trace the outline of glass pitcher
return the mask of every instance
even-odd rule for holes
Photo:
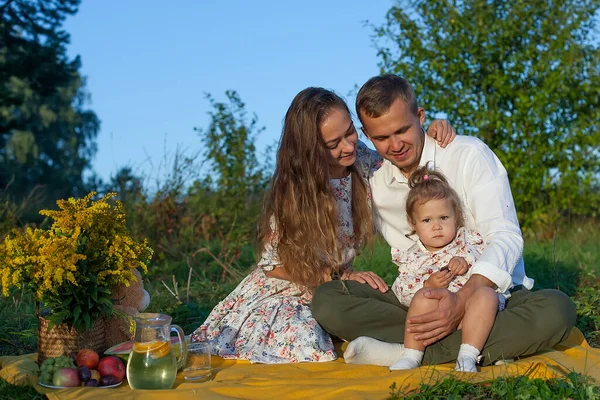
[[[136,326],[134,344],[127,363],[127,378],[131,389],[171,389],[175,381],[177,370],[184,366],[187,355],[187,347],[183,330],[178,325],[171,325],[172,318],[168,315],[155,313],[139,313],[134,316]],[[178,334],[180,346],[179,356],[177,360],[171,344],[170,335],[173,330]]]

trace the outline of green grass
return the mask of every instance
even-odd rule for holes
[[[577,307],[578,317],[577,326],[595,348],[600,346],[600,250],[597,245],[600,241],[600,228],[596,225],[580,225],[576,228],[559,232],[555,241],[526,240],[524,255],[527,274],[536,280],[535,288],[558,288],[572,297]],[[236,279],[215,279],[215,263],[205,270],[197,264],[193,267],[188,290],[189,264],[183,261],[168,266],[154,265],[149,279],[145,279],[145,285],[152,298],[148,311],[165,312],[172,316],[174,323],[181,325],[187,335],[204,320],[214,305],[223,298],[236,286]],[[558,398],[589,399],[598,398],[598,388],[577,374],[573,374],[558,380],[546,381],[524,378],[499,378],[482,385],[456,381],[453,377],[431,386],[424,385],[409,398],[477,399],[488,398],[538,398],[543,399]],[[34,352],[36,348],[36,332],[37,322],[33,314],[34,308],[31,296],[15,293],[12,297],[0,299],[0,355],[21,354]],[[396,269],[390,260],[389,246],[381,240],[376,240],[372,250],[367,250],[355,261],[355,268],[365,270],[373,270],[391,284],[396,277]],[[38,398],[32,388],[18,387],[5,383],[0,378],[0,399],[27,399]],[[234,272],[242,276],[248,271],[249,265],[236,266]],[[407,395],[396,390],[392,395],[394,399]],[[178,288],[174,291],[172,277],[175,275]],[[177,295],[170,294],[163,282]],[[252,252],[250,247],[243,251]]]
[[[32,400],[45,399],[46,396],[36,392],[34,388],[30,386],[20,386],[12,385],[8,383],[2,379],[0,379],[0,400]]]
[[[23,295],[19,293],[11,298],[0,298],[0,355],[18,355],[36,352],[37,336],[37,321],[34,315],[34,304],[32,296],[28,294]]]
[[[401,399],[484,399],[521,400],[536,399],[545,400],[582,399],[591,400],[600,398],[600,388],[588,378],[576,373],[571,373],[564,378],[547,380],[539,379],[531,379],[525,376],[505,378],[501,377],[484,383],[473,383],[460,381],[453,377],[445,379],[441,382],[432,385],[422,384],[419,389],[408,393],[403,392],[392,385],[390,399],[394,400]]]

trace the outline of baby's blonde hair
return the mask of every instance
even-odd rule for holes
[[[416,223],[414,216],[415,206],[424,204],[429,201],[439,199],[448,199],[453,207],[456,218],[456,228],[464,227],[464,217],[459,196],[451,187],[444,175],[440,172],[432,170],[426,165],[419,168],[411,174],[408,183],[410,190],[406,200],[406,211],[408,221],[413,227]],[[410,235],[415,234],[414,230]]]

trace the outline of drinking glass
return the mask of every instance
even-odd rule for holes
[[[211,351],[210,344],[208,341],[192,342],[188,346],[188,351],[186,363],[183,370],[184,378],[186,382],[196,382],[209,380],[211,376]]]

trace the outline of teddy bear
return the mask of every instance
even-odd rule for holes
[[[129,286],[122,284],[112,289],[111,297],[115,299],[114,308],[114,312],[110,319],[107,319],[105,329],[105,343],[107,348],[120,343],[128,341],[133,339],[135,328],[133,319],[133,315],[146,309],[150,301],[149,293],[144,288],[141,274],[136,268],[131,271],[135,275],[136,279],[131,281]]]

